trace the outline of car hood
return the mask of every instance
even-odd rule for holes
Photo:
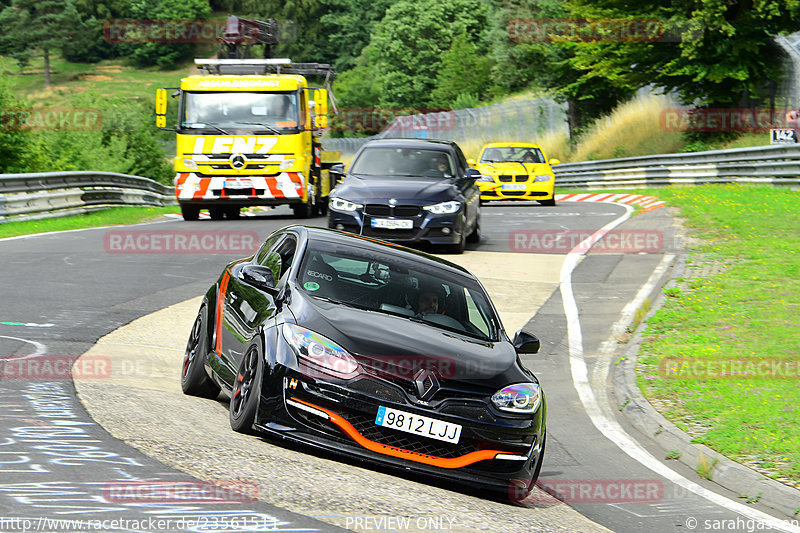
[[[551,172],[550,164],[544,163],[530,163],[508,162],[500,162],[496,163],[480,163],[476,165],[476,169],[480,171],[482,175],[490,175],[511,174],[511,175],[523,173],[534,174]]]
[[[423,204],[431,202],[445,201],[453,199],[458,195],[458,190],[453,180],[446,178],[428,178],[349,175],[335,189],[330,195],[361,203],[382,203],[391,199],[414,204]]]
[[[411,381],[418,371],[423,368],[433,372],[442,381],[454,380],[489,387],[501,387],[511,383],[536,380],[533,376],[520,365],[513,345],[507,341],[490,342],[480,340],[394,315],[352,308],[311,297],[299,290],[294,290],[291,307],[298,324],[331,339],[354,356],[365,369],[386,378]]]

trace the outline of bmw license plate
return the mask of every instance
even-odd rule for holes
[[[253,188],[252,180],[248,179],[225,179],[225,189],[249,189]]]
[[[516,184],[518,183],[513,183],[511,184],[503,184],[501,188],[503,190],[518,191],[522,190],[526,190],[526,184],[522,183]]]
[[[371,225],[373,228],[388,229],[413,229],[413,220],[395,219],[391,219],[375,218],[371,220]]]
[[[375,421],[376,425],[395,429],[409,433],[456,444],[459,442],[462,425],[455,424],[395,409],[380,405]]]

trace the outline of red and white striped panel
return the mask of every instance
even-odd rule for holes
[[[250,194],[245,198],[256,199],[294,199],[302,197],[305,185],[303,173],[291,172],[284,172],[274,176],[228,176],[200,177],[193,173],[179,173],[176,177],[176,195],[179,200],[206,200],[224,198],[228,198],[228,195],[217,195],[213,192],[222,190],[226,180],[247,179],[252,183],[253,189],[260,189],[265,191],[260,195]]]
[[[555,195],[556,201],[573,201],[596,202],[611,202],[627,204],[636,204],[640,206],[642,212],[654,210],[665,206],[666,202],[652,196],[633,194],[605,193],[597,193],[591,192],[589,193],[567,194],[559,194]]]

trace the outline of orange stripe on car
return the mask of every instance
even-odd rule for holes
[[[362,435],[345,419],[333,412],[305,401],[294,397],[290,399],[325,413],[329,416],[331,421],[361,446],[371,451],[381,454],[447,469],[461,468],[483,460],[494,459],[497,454],[514,455],[520,455],[496,450],[480,450],[455,458],[443,458],[420,453],[379,443],[368,439]]]
[[[217,308],[216,317],[216,340],[215,351],[218,356],[222,357],[222,340],[221,336],[222,330],[222,321],[224,305],[224,301],[228,283],[230,277],[228,272],[226,271],[223,275],[221,282],[216,304]]]

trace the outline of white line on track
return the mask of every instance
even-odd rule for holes
[[[0,338],[10,339],[25,343],[30,344],[35,347],[35,351],[32,355],[37,356],[46,354],[47,350],[45,345],[35,341],[31,340],[25,339],[9,336],[0,335]]]
[[[98,230],[113,228],[131,227],[165,223],[171,223],[177,221],[172,219],[168,219],[166,220],[158,220],[134,224],[114,225],[64,230],[30,234],[16,236],[3,238],[0,238],[0,242],[25,239],[52,235],[81,232],[87,231]]]
[[[572,273],[583,256],[603,235],[629,218],[634,209],[628,205],[621,204],[627,210],[624,214],[609,223],[576,246],[568,255],[561,269],[560,284],[563,306],[567,321],[570,367],[574,386],[587,414],[596,428],[625,453],[652,471],[679,486],[702,497],[719,506],[759,522],[776,530],[793,533],[800,533],[800,527],[792,526],[788,520],[783,520],[729,499],[703,487],[679,474],[662,463],[647,451],[621,427],[610,411],[606,401],[598,402],[590,383],[587,364],[584,358],[582,335],[578,309],[572,290]],[[601,398],[605,400],[605,389],[601,384]]]

